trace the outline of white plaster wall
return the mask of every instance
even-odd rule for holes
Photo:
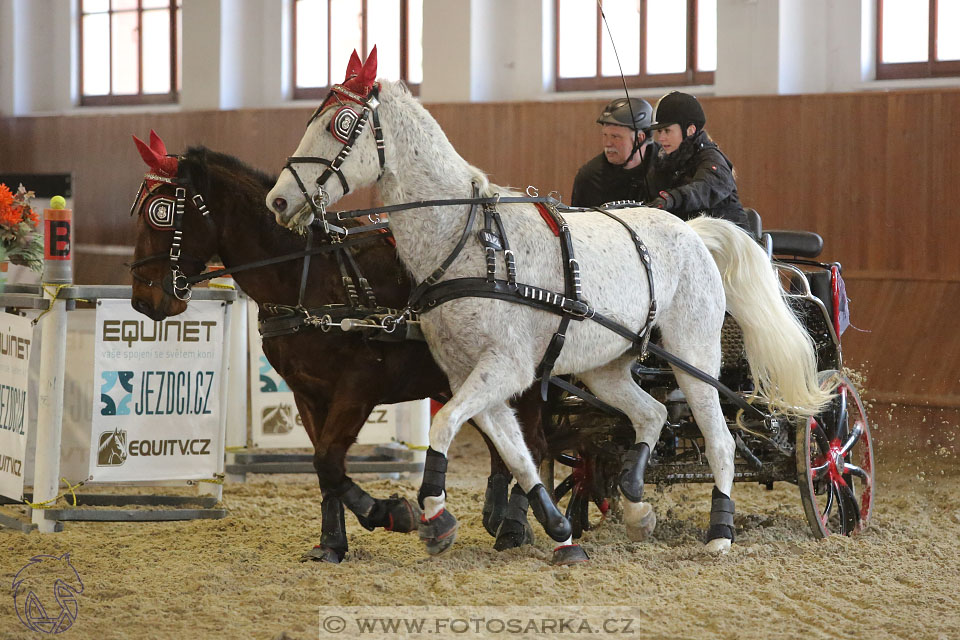
[[[778,0],[718,0],[717,6],[718,34],[717,69],[715,73],[715,95],[744,95],[777,93],[779,76],[779,14],[780,8]]]
[[[778,62],[778,92],[785,94],[803,93],[807,87],[819,87],[825,85],[826,42],[824,36],[822,17],[825,12],[825,0],[780,0],[777,23],[779,33]]]
[[[221,109],[235,109],[245,107],[264,107],[280,104],[287,98],[283,80],[289,77],[289,65],[285,65],[281,53],[291,40],[284,37],[283,7],[293,4],[288,0],[222,0],[221,20],[220,63],[221,68],[219,101]]]
[[[13,53],[15,49],[13,30],[14,0],[0,0],[0,116],[14,114],[14,84]]]
[[[221,85],[221,0],[188,0],[182,4],[182,75],[180,105],[182,109],[220,109]]]
[[[543,92],[542,72],[544,41],[542,30],[544,2],[535,0],[473,0],[471,8],[471,89],[470,100],[477,101],[531,100],[538,98]]]
[[[853,0],[842,1],[830,0],[780,0],[779,31],[779,94],[813,93],[848,90],[860,81],[861,2]]]
[[[11,48],[10,57],[3,60],[3,67],[10,67],[12,96],[11,112],[16,115],[58,111],[68,108],[71,104],[70,64],[71,58],[71,0],[14,0],[9,6],[11,32],[8,36]]]
[[[863,13],[866,3],[855,0],[835,1],[827,0],[823,27],[827,34],[826,77],[825,85],[818,91],[829,92],[850,91],[864,78],[861,72],[862,56],[861,43],[869,42],[872,52],[874,28],[863,29]]]
[[[470,100],[471,90],[471,28],[471,0],[423,0],[423,80],[420,91],[421,99],[425,102],[466,102]]]

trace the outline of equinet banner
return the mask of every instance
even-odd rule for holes
[[[94,404],[91,438],[90,476],[96,481],[137,481],[211,478],[216,472],[218,459],[222,454],[219,431],[220,395],[224,308],[220,301],[192,301],[183,314],[156,323],[134,311],[127,300],[102,300],[98,305],[95,342],[95,394],[100,400]]]
[[[0,318],[0,494],[19,501],[23,499],[25,456],[27,441],[29,364],[32,345],[32,327],[29,319],[5,313]]]

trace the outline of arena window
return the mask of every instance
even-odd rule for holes
[[[713,84],[717,53],[717,0],[602,0],[603,11],[607,18],[628,87],[648,87],[703,84]],[[620,72],[611,42],[596,3],[582,0],[557,0],[555,21],[556,45],[556,90],[563,91],[613,89],[621,86]]]
[[[957,30],[960,25],[960,3],[955,0],[877,0],[877,79],[927,78],[949,76],[960,76],[960,41],[957,37]]]
[[[324,97],[330,85],[341,81],[352,51],[367,52],[376,44],[378,50],[378,77],[394,80],[403,80],[415,95],[419,93],[419,86],[422,79],[422,20],[423,0],[296,0],[294,6],[293,51],[294,99],[319,99]]]
[[[79,38],[81,54],[80,75],[80,101],[82,105],[117,105],[174,103],[178,101],[180,82],[181,0],[81,0]]]

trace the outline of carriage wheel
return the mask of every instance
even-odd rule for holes
[[[566,508],[565,513],[571,524],[573,538],[580,538],[583,532],[597,528],[605,520],[610,508],[609,502],[606,498],[598,499],[594,496],[591,487],[592,483],[593,465],[590,460],[586,459],[579,455],[560,454],[556,459],[562,464],[571,467],[571,473],[559,483],[554,491],[554,499],[559,505],[564,496],[570,495]],[[591,504],[599,513],[598,517],[591,521]]]
[[[837,384],[834,398],[823,412],[810,418],[804,428],[797,428],[797,443],[798,483],[806,516],[815,536],[820,539],[833,534],[853,535],[867,527],[872,513],[874,500],[874,463],[871,433],[862,401],[853,383],[844,375],[836,371],[824,371],[819,374],[821,388],[828,389]]]

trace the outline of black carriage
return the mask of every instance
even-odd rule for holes
[[[758,215],[751,211],[755,235],[766,247],[786,286],[789,302],[814,342],[821,385],[836,389],[836,396],[824,411],[807,421],[787,420],[767,413],[761,401],[752,399],[753,385],[743,346],[743,336],[735,320],[728,315],[723,326],[720,383],[760,410],[748,416],[734,397],[720,393],[721,406],[736,444],[735,481],[760,483],[771,489],[774,482],[783,481],[798,485],[805,514],[815,537],[822,538],[834,533],[855,534],[868,524],[873,508],[874,470],[872,439],[864,405],[853,382],[843,372],[840,336],[846,307],[840,264],[817,262],[824,241],[815,233],[795,231],[761,231]],[[551,456],[542,475],[552,483],[557,462],[570,471],[553,489],[556,501],[567,500],[566,511],[577,537],[591,526],[591,512],[607,513],[616,495],[623,454],[635,440],[635,431],[625,416],[580,389],[552,389],[549,411],[544,413],[544,428]],[[645,482],[659,485],[713,481],[702,437],[667,362],[648,351],[633,367],[634,377],[644,389],[668,408],[668,418],[645,473]]]

